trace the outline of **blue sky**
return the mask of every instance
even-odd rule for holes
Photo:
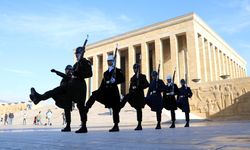
[[[174,1],[160,0],[149,1],[145,0],[128,0],[124,1],[108,0],[104,1],[60,0],[44,0],[40,1],[32,0],[1,0],[0,3],[0,94],[0,100],[9,101],[27,101],[32,86],[42,93],[58,85],[61,79],[50,72],[52,68],[63,71],[66,64],[73,64],[73,48],[77,47],[82,44],[86,34],[90,34],[89,43],[90,43],[148,25],[162,21],[192,12],[196,13],[250,64],[250,42],[249,38],[250,32],[250,0],[198,0],[178,0]],[[250,74],[250,68],[248,64],[248,74]]]

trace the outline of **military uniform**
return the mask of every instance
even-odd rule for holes
[[[64,84],[62,84],[52,90],[48,91],[41,95],[36,92],[34,88],[31,88],[31,92],[30,97],[32,101],[36,104],[38,104],[41,100],[45,100],[51,98],[55,100],[57,106],[64,109],[68,109],[67,110],[72,108],[72,100],[76,103],[79,110],[81,120],[83,124],[86,124],[87,118],[87,114],[86,116],[84,105],[85,105],[86,93],[86,84],[84,79],[92,76],[92,72],[91,63],[86,59],[84,58],[79,60],[79,62],[75,63],[73,67],[74,73],[73,71],[73,76],[69,81]]]
[[[125,78],[120,69],[116,68],[115,82],[113,83],[110,82],[114,71],[114,69],[105,71],[103,75],[103,79],[100,86],[98,90],[94,91],[87,102],[86,105],[87,108],[91,108],[95,101],[97,101],[104,105],[106,109],[107,108],[112,108],[113,114],[113,121],[118,127],[118,123],[120,122],[119,118],[120,106],[120,95],[119,90],[117,85],[123,83],[125,80]]]
[[[180,109],[184,112],[185,112],[186,122],[187,122],[186,126],[189,126],[189,120],[190,122],[189,116],[190,110],[188,98],[191,98],[192,96],[192,92],[190,88],[187,86],[185,85],[180,88],[179,89],[179,93],[177,97],[177,104]]]
[[[170,127],[175,127],[175,121],[176,119],[175,114],[175,110],[177,110],[177,105],[175,96],[179,93],[179,91],[177,85],[172,83],[167,83],[165,86],[165,88],[163,94],[163,107],[168,110],[170,110],[171,114],[172,126]]]
[[[126,104],[127,101],[131,106],[131,107],[135,108],[137,112],[137,117],[138,125],[136,129],[134,130],[141,130],[142,114],[142,108],[144,108],[145,104],[144,88],[145,89],[149,87],[149,84],[147,80],[145,75],[141,74],[139,74],[138,78],[136,73],[130,80],[130,84],[129,93],[123,97],[122,104],[121,108],[122,107]]]
[[[159,79],[158,81],[154,80],[152,80],[149,86],[149,88],[147,94],[146,101],[147,105],[151,108],[151,111],[155,111],[156,113],[157,121],[158,123],[156,129],[160,129],[161,128],[160,126],[161,120],[161,116],[163,105],[161,91],[162,93],[164,89],[164,85],[165,85],[163,81]]]

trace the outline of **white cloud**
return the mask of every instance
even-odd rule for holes
[[[56,15],[52,14],[48,16],[41,15],[23,14],[8,15],[4,14],[5,15],[0,15],[1,24],[0,25],[0,30],[4,30],[10,32],[26,34],[31,34],[38,37],[42,38],[48,43],[53,43],[62,44],[66,43],[70,39],[75,38],[81,36],[85,36],[82,34],[99,34],[112,35],[117,34],[123,32],[124,28],[127,28],[120,20],[118,21],[115,19],[106,15],[102,12],[95,9],[89,11],[91,12],[85,13],[83,12],[79,13],[79,10],[70,10],[74,12],[69,12],[69,14],[58,14]],[[125,15],[121,15],[119,18],[123,21],[130,21],[129,17]],[[72,15],[77,14],[79,15]]]
[[[214,3],[220,7],[227,8],[225,9],[229,10],[229,14],[228,12],[224,14],[222,13],[219,18],[213,20],[212,23],[219,27],[216,27],[221,31],[228,34],[233,34],[238,33],[250,28],[250,1],[248,0],[232,0],[230,1],[217,1]],[[223,18],[223,21],[220,19]]]
[[[16,69],[10,69],[6,68],[3,70],[9,72],[14,73],[20,75],[29,76],[33,74],[31,71]]]
[[[123,14],[121,15],[117,18],[123,21],[128,22],[132,21],[133,20],[126,15]]]
[[[250,49],[250,44],[241,44],[240,46],[244,48]]]

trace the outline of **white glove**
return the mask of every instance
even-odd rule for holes
[[[112,77],[110,80],[111,83],[115,83],[116,80],[114,80],[116,79]]]
[[[169,96],[175,95],[174,94],[174,92],[170,92],[170,93],[165,94]]]

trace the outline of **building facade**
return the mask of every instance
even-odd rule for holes
[[[102,80],[103,72],[107,70],[107,56],[113,53],[117,43],[119,49],[117,55],[117,67],[122,69],[126,78],[126,82],[120,86],[122,95],[128,92],[130,78],[134,75],[132,67],[134,63],[140,63],[142,73],[144,73],[150,81],[150,72],[157,69],[160,63],[160,78],[165,79],[166,75],[171,74],[176,70],[175,81],[177,84],[182,78],[187,80],[188,84],[199,83],[222,80],[227,78],[230,79],[246,77],[246,61],[240,56],[217,34],[198,16],[194,13],[185,15],[129,32],[94,43],[87,46],[85,56],[87,58],[93,63],[93,77],[87,81],[88,89],[88,94],[91,94],[91,91],[96,90],[99,86]]]

